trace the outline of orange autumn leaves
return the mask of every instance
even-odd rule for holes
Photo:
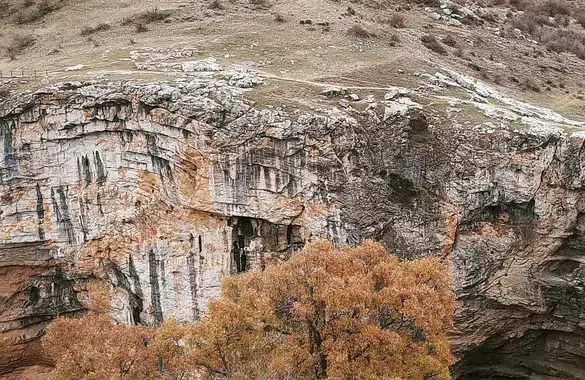
[[[186,362],[187,358],[182,341],[186,329],[173,322],[166,323],[164,327],[155,330],[144,326],[128,326],[114,323],[109,317],[103,314],[93,314],[80,319],[59,318],[49,328],[42,341],[46,354],[55,361],[55,368],[51,375],[51,380],[80,380],[151,379],[185,379],[192,366]]]
[[[52,326],[43,341],[48,353],[55,361],[54,379],[143,379],[158,378],[173,379],[188,378],[189,374],[202,373],[212,378],[237,379],[341,379],[401,379],[406,380],[449,379],[449,365],[453,362],[446,333],[451,326],[454,302],[447,271],[437,259],[404,262],[387,253],[378,243],[366,242],[362,247],[337,249],[328,243],[312,244],[285,263],[267,268],[264,272],[253,271],[223,280],[221,299],[210,302],[207,315],[199,322],[189,326],[167,323],[155,330],[144,327],[115,325],[104,317],[91,316],[81,320],[58,319]],[[107,374],[92,361],[92,356],[108,363],[111,372]],[[88,333],[95,330],[104,335],[98,337]],[[96,323],[109,326],[100,330]]]

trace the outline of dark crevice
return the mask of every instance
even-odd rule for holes
[[[106,181],[107,177],[107,174],[103,163],[100,156],[99,152],[96,151],[94,156],[95,164],[97,172],[97,182],[98,184],[102,184]]]
[[[150,282],[151,292],[151,299],[154,315],[156,325],[159,326],[163,323],[163,315],[161,303],[160,289],[158,275],[158,260],[156,260],[156,256],[154,250],[150,249],[148,253],[149,271]]]
[[[235,273],[241,273],[248,270],[248,255],[249,245],[253,236],[254,232],[249,218],[233,218],[232,247],[232,257],[235,264]]]
[[[90,184],[92,181],[92,177],[90,165],[90,162],[87,156],[83,156],[81,159],[82,166],[84,178],[86,184]]]
[[[191,233],[190,238],[190,248],[189,253],[187,257],[187,264],[189,276],[189,283],[191,296],[192,308],[192,315],[194,320],[198,320],[200,317],[200,312],[198,304],[198,292],[199,288],[198,281],[198,274],[196,264],[198,262],[201,267],[201,261],[197,260],[197,255],[194,250],[194,237]],[[201,236],[198,237],[199,245],[199,253],[201,253]]]
[[[45,233],[43,225],[44,221],[45,214],[44,209],[44,199],[39,185],[37,182],[36,187],[36,192],[37,200],[36,209],[38,221],[38,232],[39,240],[45,240]]]
[[[141,324],[141,314],[143,310],[143,296],[142,289],[140,283],[140,279],[138,275],[131,255],[129,255],[128,262],[129,272],[130,278],[132,281],[132,289],[129,289],[130,294],[132,295],[130,305],[132,309],[132,316],[134,324]]]
[[[62,229],[65,233],[67,237],[69,244],[72,244],[74,240],[74,234],[73,225],[70,217],[69,208],[67,201],[67,188],[64,190],[58,187],[56,191],[59,197],[58,202],[55,196],[55,190],[51,188],[51,198],[53,205],[53,211],[55,215],[57,221]]]

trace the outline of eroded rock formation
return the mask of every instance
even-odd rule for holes
[[[490,105],[490,94],[439,76],[429,81],[430,89],[453,85],[473,92],[472,100],[459,102],[489,115],[489,122],[465,123],[436,114],[437,97],[398,91],[384,100],[368,101],[362,109],[336,108],[294,115],[275,109],[260,109],[243,100],[239,85],[203,76],[184,83],[158,85],[70,83],[13,98],[0,106],[0,332],[0,376],[16,368],[44,364],[37,337],[54,316],[86,312],[91,282],[109,283],[113,317],[128,323],[144,322],[155,325],[170,317],[189,322],[204,314],[207,300],[218,295],[221,277],[286,258],[311,239],[328,238],[340,244],[354,244],[367,237],[379,240],[400,256],[439,255],[451,262],[459,304],[452,340],[459,362],[453,367],[457,378],[576,379],[585,378],[585,217],[583,132],[569,130],[563,120],[518,104]],[[512,130],[509,121],[532,124]]]

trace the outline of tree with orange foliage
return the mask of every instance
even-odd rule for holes
[[[65,318],[59,318],[52,323],[42,341],[45,353],[55,361],[55,369],[51,375],[53,380],[64,380],[81,379],[86,380],[125,379],[140,379],[152,374],[156,371],[156,357],[153,352],[148,346],[152,333],[148,328],[141,326],[127,326],[116,324],[106,315],[94,314],[81,319]]]
[[[183,338],[186,334],[185,327],[173,321],[166,321],[158,330],[144,326],[128,326],[114,322],[108,315],[109,305],[109,290],[105,284],[100,282],[91,282],[89,288],[91,296],[92,313],[82,318],[57,318],[49,327],[42,341],[45,352],[55,363],[55,368],[51,374],[51,380],[107,380],[130,379],[144,380],[148,379],[167,380],[178,380],[185,379],[188,372],[192,372],[193,368],[185,353]]]
[[[46,353],[56,361],[52,380],[180,379],[195,378],[203,372],[208,378],[238,380],[258,379],[267,380],[375,380],[442,380],[450,378],[449,365],[453,362],[446,333],[452,323],[454,300],[446,268],[436,259],[400,261],[377,243],[367,242],[362,247],[338,249],[324,242],[310,245],[287,262],[269,267],[264,271],[253,271],[223,280],[221,299],[210,302],[208,313],[201,321],[190,326],[183,326],[171,321],[156,329],[139,326],[126,326],[114,323],[104,314],[94,313],[82,319],[57,319],[49,328],[43,342]],[[94,306],[107,305],[105,291],[95,291]]]
[[[287,262],[268,268],[265,272],[254,271],[224,280],[221,298],[210,303],[208,313],[202,321],[192,327],[188,340],[193,362],[214,378],[241,379],[336,379],[400,379],[405,380],[450,379],[449,366],[453,361],[447,338],[447,330],[451,327],[454,308],[454,298],[446,268],[436,259],[401,261],[391,255],[378,243],[368,242],[357,248],[335,249],[329,242],[310,245]]]

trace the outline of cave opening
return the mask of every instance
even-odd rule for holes
[[[287,227],[286,235],[287,241],[287,245],[290,246],[293,244],[293,235],[294,233],[292,224],[289,224]]]
[[[300,227],[292,224],[278,224],[272,223],[266,220],[246,217],[234,217],[229,219],[228,224],[231,229],[231,248],[230,252],[231,266],[232,273],[243,273],[253,268],[256,269],[264,270],[268,264],[286,260],[297,250],[303,247],[305,242]]]
[[[235,273],[241,273],[248,271],[248,262],[249,246],[254,234],[254,230],[250,218],[233,218],[231,224],[233,228],[232,233],[232,258],[235,265]]]
[[[453,380],[531,380],[535,379],[550,380],[576,380],[585,378],[585,370],[578,364],[582,362],[583,354],[580,348],[585,342],[582,336],[577,333],[565,331],[551,330],[537,328],[526,330],[523,335],[497,334],[489,338],[481,345],[470,351],[452,367]]]
[[[141,319],[140,315],[142,311],[142,307],[139,305],[134,305],[132,308],[132,313],[133,321],[132,321],[134,325],[138,325],[141,324]]]
[[[29,306],[33,306],[37,304],[40,299],[40,291],[38,287],[34,286],[30,286],[28,289],[28,304]]]

